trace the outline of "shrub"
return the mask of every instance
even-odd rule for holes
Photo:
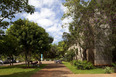
[[[77,62],[77,60],[73,60],[73,65],[76,66]]]
[[[112,73],[112,68],[110,67],[105,67],[104,71],[106,71],[104,72],[109,74]]]
[[[114,65],[112,66],[116,67],[116,62],[111,64]]]
[[[70,64],[76,66],[77,60],[73,60],[69,63],[72,63]]]
[[[93,64],[90,62],[85,61],[87,60],[81,61],[80,60],[76,62],[77,69],[85,70],[88,69],[86,70],[93,69],[94,68]]]
[[[114,63],[112,63],[112,64],[114,68],[114,73],[116,73],[116,62]]]

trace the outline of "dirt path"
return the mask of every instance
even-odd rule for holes
[[[43,62],[41,63],[48,64],[45,68],[33,75],[32,77],[63,77],[64,74],[72,74],[72,72],[62,64],[55,64],[55,63],[51,61],[49,62]],[[65,76],[64,75],[64,77],[65,77]]]
[[[116,77],[116,74],[72,74],[72,72],[66,67],[62,64],[56,64],[52,61],[47,61],[49,62],[45,61],[47,62],[41,62],[44,64],[48,64],[45,68],[36,73],[37,74],[32,75],[32,77]]]

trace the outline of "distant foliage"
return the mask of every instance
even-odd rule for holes
[[[85,61],[87,60],[82,61],[78,60],[79,61],[75,62],[75,67],[76,65],[77,69],[86,70],[93,69],[94,67],[92,63],[90,62]]]
[[[68,51],[67,52],[65,55],[65,60],[69,62],[73,60],[73,58],[75,55],[74,51],[72,50]]]

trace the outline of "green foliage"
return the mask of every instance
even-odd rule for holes
[[[112,66],[116,67],[116,62],[111,64],[114,65]]]
[[[66,61],[70,62],[71,60],[72,62],[74,55],[75,57],[75,54],[73,50],[69,50],[71,51],[67,51],[65,54],[65,57]]]
[[[4,31],[2,30],[0,30],[0,35],[3,35],[4,33]]]
[[[51,47],[49,51],[48,49],[48,51],[44,53],[44,58],[49,58],[53,59],[59,56],[57,54],[58,50],[57,46],[58,45],[54,44],[49,47]]]
[[[78,69],[85,70],[89,70],[94,68],[92,63],[90,62],[85,61],[87,60],[82,61],[78,60],[75,64],[77,68]]]
[[[64,41],[60,41],[58,44],[58,50],[57,55],[59,55],[59,59],[60,58],[64,57],[64,55],[67,49],[67,46]]]
[[[84,49],[89,48],[91,48],[89,47],[94,48],[92,47],[94,42],[93,41],[93,33],[94,35],[93,29],[90,25],[89,20],[87,20],[91,17],[93,17],[94,11],[94,7],[92,6],[96,6],[95,5],[91,3],[91,5],[87,5],[90,3],[88,2],[87,2],[80,0],[67,0],[64,4],[64,6],[68,8],[68,12],[64,14],[64,17],[62,18],[72,17],[73,19],[73,21],[69,24],[69,28],[70,34],[66,33],[63,34],[65,35],[63,35],[65,39],[63,40],[65,40],[69,43],[67,43],[69,47],[72,45],[76,44],[78,41],[79,46],[83,48]],[[83,44],[82,42],[83,40]]]
[[[104,74],[104,69],[100,68],[96,68],[88,70],[81,70],[77,69],[77,67],[72,65],[68,62],[63,62],[64,65],[68,68],[75,74]]]
[[[105,67],[104,71],[106,71],[104,72],[108,74],[112,73],[112,68],[110,67]]]
[[[0,40],[0,54],[9,56],[10,57],[14,55],[17,55],[19,53],[17,51],[18,47],[17,49],[18,45],[17,41],[15,37],[11,35],[4,35],[6,36],[1,36],[2,38]]]
[[[57,46],[57,44],[52,44],[50,49],[49,52],[45,52],[44,55],[45,57],[43,58],[53,58],[51,59],[55,58],[62,59],[63,60],[65,53],[67,49],[67,46],[64,41],[60,41]]]
[[[79,45],[83,50],[88,49],[94,49],[95,43],[98,43],[98,45],[101,45],[97,41],[101,40],[100,38],[104,39],[102,40],[102,41],[104,44],[104,48],[105,54],[107,54],[111,56],[109,53],[114,49],[116,50],[116,21],[115,23],[116,15],[116,1],[114,0],[88,0],[88,2],[85,2],[85,0],[67,0],[65,1],[67,2],[63,3],[66,8],[67,6],[67,12],[63,15],[62,19],[73,17],[71,18],[73,19],[71,23],[69,23],[69,33],[64,32],[63,34],[64,42],[65,40],[68,47],[69,47],[73,45],[78,43]],[[102,28],[101,25],[105,25],[107,24],[109,28]],[[107,36],[104,31],[106,31],[107,29]],[[107,39],[104,38],[109,38]]]
[[[25,55],[25,60],[28,61],[30,60],[30,56],[33,54],[39,54],[44,52],[50,49],[50,41],[51,37],[49,37],[49,34],[41,27],[36,24],[38,23],[31,22],[27,20],[23,19],[25,20],[20,19],[16,21],[15,21],[7,31],[7,34],[10,35],[15,36],[13,37],[17,38],[17,41],[21,50]]]
[[[77,60],[72,60],[71,63],[72,65],[76,66],[77,62]]]
[[[2,27],[7,28],[5,27],[9,25],[9,23],[5,21],[2,21],[6,18],[11,20],[11,19],[15,17],[15,14],[19,13],[26,12],[31,14],[34,13],[35,9],[34,10],[34,6],[28,4],[28,0],[0,0],[0,27]]]

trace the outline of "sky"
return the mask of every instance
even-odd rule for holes
[[[34,14],[31,15],[26,13],[17,14],[15,19],[12,20],[16,20],[20,18],[24,19],[25,18],[31,21],[33,21],[39,25],[39,26],[43,27],[46,31],[46,32],[50,33],[48,34],[54,38],[54,39],[53,43],[57,43],[56,44],[60,41],[64,39],[62,39],[63,32],[69,32],[68,27],[69,26],[64,24],[67,23],[71,22],[72,19],[70,18],[66,18],[63,20],[61,20],[61,19],[63,15],[67,10],[66,7],[65,7],[61,4],[66,1],[64,0],[29,0],[29,4],[35,6],[35,10]],[[62,28],[62,25],[65,25],[65,28]]]
[[[63,20],[61,20],[62,17],[64,13],[66,13],[68,11],[67,8],[62,5],[63,2],[64,4],[65,0],[29,0],[29,4],[34,6],[35,7],[35,11],[32,15],[27,13],[23,13],[17,14],[14,16],[16,17],[11,20],[14,21],[15,21],[20,18],[23,19],[24,19],[24,18],[34,22],[38,24],[39,26],[43,27],[46,31],[46,32],[50,33],[48,34],[54,38],[53,44],[54,43],[56,43],[57,45],[58,42],[63,40],[62,38],[63,32],[69,32],[68,27],[70,25],[66,24],[69,23],[73,20],[72,19],[71,17],[67,18],[66,18]],[[7,19],[5,19],[5,21],[10,21]],[[63,24],[65,27],[62,27]],[[89,0],[84,0],[87,1]]]

